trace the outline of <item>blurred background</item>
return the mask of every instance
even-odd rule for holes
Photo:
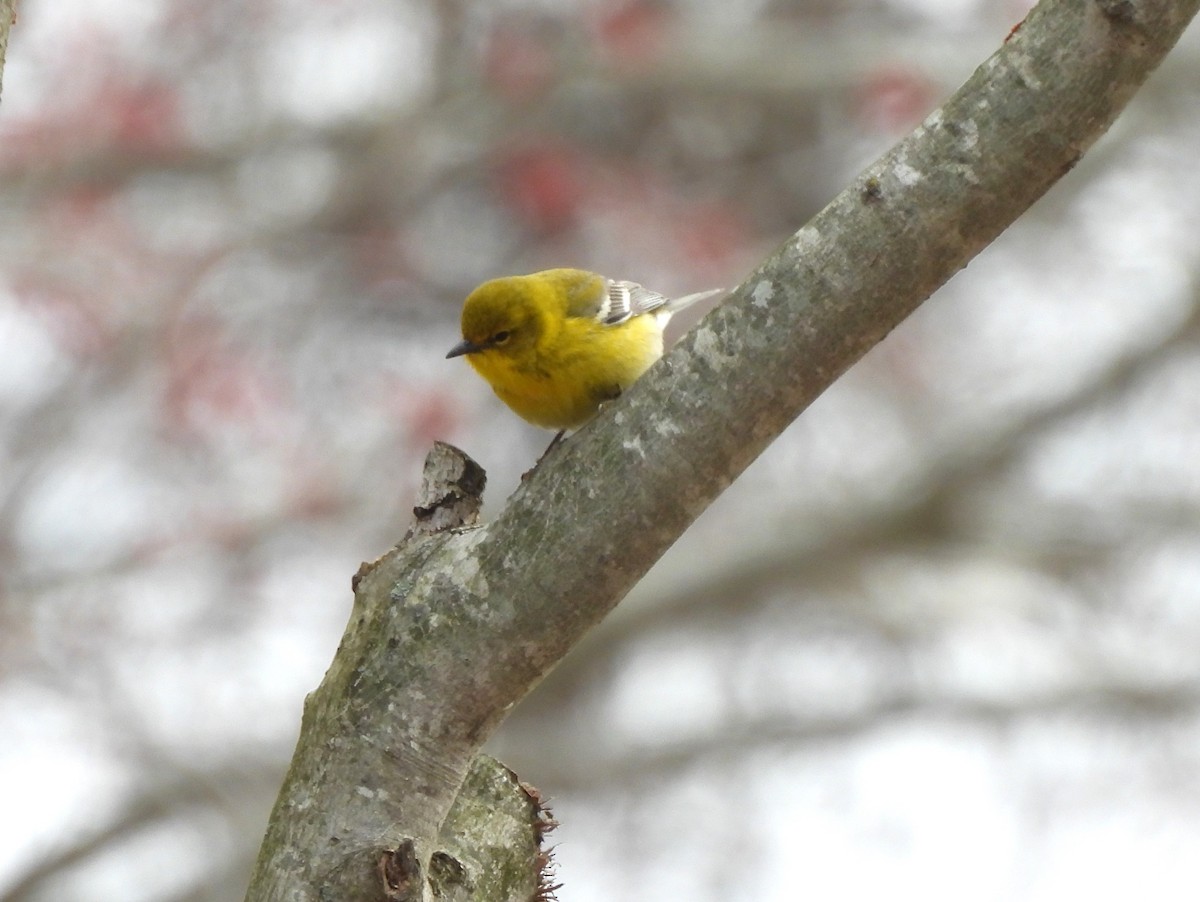
[[[463,296],[485,277],[575,265],[676,293],[732,284],[967,77],[1027,12],[1025,3],[976,0],[474,3],[421,0],[21,0],[0,107],[0,878],[2,899],[110,902],[239,900],[310,691],[328,666],[350,610],[350,575],[402,537],[425,453],[435,438],[461,445],[488,469],[493,514],[550,439],[510,414],[461,360],[446,361]],[[555,802],[562,902],[918,898],[928,900],[1195,899],[1200,893],[1200,252],[1200,34],[1195,26],[1110,133],[1052,193],[829,391],[701,519],[617,611],[516,711],[489,748]]]

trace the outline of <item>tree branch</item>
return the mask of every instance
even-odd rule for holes
[[[346,635],[325,680],[307,702],[301,737],[259,857],[249,900],[379,899],[381,851],[404,848],[427,875],[441,825],[478,749],[511,707],[621,598],[704,508],[820,393],[1067,172],[1106,128],[1180,35],[1200,0],[1046,0],[953,97],[784,244],[622,399],[553,453],[487,527],[412,537],[362,576]]]
[[[3,72],[8,46],[10,28],[16,18],[16,0],[0,0],[0,95],[2,95],[3,87]]]

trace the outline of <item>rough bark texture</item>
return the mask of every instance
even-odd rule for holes
[[[3,86],[3,71],[6,58],[10,28],[15,19],[15,8],[16,0],[0,0],[0,96],[2,96]]]
[[[248,898],[252,900],[350,900],[422,898],[443,823],[480,745],[509,710],[615,604],[692,521],[814,398],[1066,173],[1101,134],[1177,39],[1200,0],[1048,0],[952,98],[780,248],[620,401],[552,453],[489,526],[415,535],[362,574],[348,630],[325,680],[306,705],[301,738],[269,826]],[[454,898],[498,899],[483,879],[471,873],[471,891]],[[379,869],[384,850],[403,850],[388,876]]]

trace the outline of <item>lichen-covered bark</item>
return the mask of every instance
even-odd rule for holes
[[[545,875],[549,854],[544,847],[543,837],[556,825],[535,789],[518,781],[511,771],[485,754],[476,757],[439,834],[439,851],[433,857],[430,868],[430,891],[434,900],[509,900],[529,902],[538,890],[540,876]],[[542,880],[543,887],[552,885]]]
[[[3,72],[7,51],[10,28],[15,18],[15,10],[16,0],[0,0],[0,96],[2,96],[3,86]]]
[[[477,529],[415,536],[362,575],[350,624],[325,681],[307,702],[300,741],[263,845],[249,900],[344,901],[421,897],[432,869],[448,887],[455,869],[435,854],[442,825],[480,745],[509,710],[616,603],[689,524],[812,400],[1072,167],[1176,41],[1200,0],[1046,0],[962,89],[769,258],[630,392],[550,455],[491,524]],[[380,854],[403,848],[405,852],[381,881]],[[461,898],[492,899],[481,889]]]

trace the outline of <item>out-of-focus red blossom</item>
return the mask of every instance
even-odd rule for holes
[[[578,153],[562,144],[516,150],[509,153],[496,167],[500,188],[508,204],[534,229],[543,232],[554,232],[569,226],[576,218],[585,193],[585,162]]]
[[[100,114],[110,117],[112,122],[112,142],[118,150],[145,155],[177,152],[185,145],[183,120],[180,110],[177,86],[163,82],[129,83],[118,80],[101,91],[97,99],[101,104]]]
[[[592,20],[600,48],[606,53],[622,63],[633,63],[653,59],[666,43],[666,36],[670,19],[669,11],[662,4],[643,0],[619,0],[600,8]]]
[[[921,120],[933,108],[937,95],[937,89],[926,77],[913,68],[899,65],[885,65],[870,72],[854,94],[855,115],[865,128],[875,132],[892,133],[908,129]]]
[[[499,94],[512,101],[527,101],[544,93],[552,85],[556,75],[556,61],[546,42],[531,30],[511,23],[503,23],[494,28],[488,36],[484,54],[483,66],[486,82]]]
[[[259,437],[272,435],[279,421],[278,415],[284,403],[284,393],[279,383],[262,364],[237,348],[216,323],[193,321],[181,329],[169,344],[165,364],[167,385],[163,398],[163,414],[168,429],[183,436],[204,438],[223,425],[249,426],[251,433]]]
[[[118,152],[143,158],[156,158],[177,153],[186,146],[185,130],[176,88],[164,82],[134,82],[121,73],[113,73],[97,82],[89,92],[60,107],[49,106],[45,114],[0,122],[0,171],[36,170],[57,167],[91,155]]]
[[[39,224],[52,235],[65,237],[76,243],[87,237],[101,236],[110,239],[116,234],[129,232],[123,225],[123,217],[114,212],[115,193],[113,188],[106,186],[99,187],[82,184],[67,192],[53,195],[39,210]]]

